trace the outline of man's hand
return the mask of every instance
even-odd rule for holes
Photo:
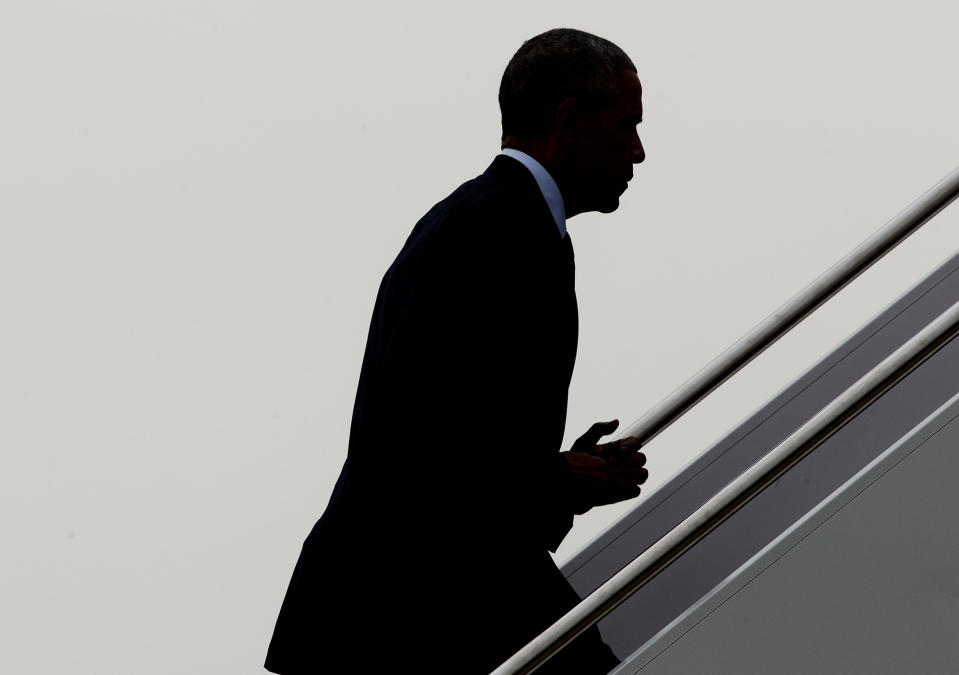
[[[644,467],[647,458],[639,450],[641,446],[639,439],[630,437],[603,444],[597,444],[600,438],[613,432],[619,425],[618,419],[609,422],[593,424],[587,432],[574,443],[570,451],[563,453],[572,475],[574,513],[581,514],[596,506],[618,502],[638,496],[641,492],[639,487],[648,477],[648,472]]]

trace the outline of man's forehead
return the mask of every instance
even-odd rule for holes
[[[624,71],[620,77],[620,92],[628,99],[641,103],[642,95],[642,86],[637,73],[630,71]]]
[[[642,103],[642,86],[637,73],[630,71],[625,71],[620,75],[615,98],[613,103],[623,114],[641,117],[643,108]]]

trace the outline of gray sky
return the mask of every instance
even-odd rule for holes
[[[633,57],[644,85],[646,159],[615,215],[582,214],[568,223],[577,251],[581,336],[565,445],[598,419],[634,420],[959,163],[956,6],[946,2],[758,1],[698,2],[269,3],[234,0],[150,3],[8,2],[0,13],[0,388],[0,515],[5,553],[0,564],[0,648],[7,673],[257,673],[301,542],[324,507],[345,454],[356,381],[376,287],[416,219],[460,183],[484,170],[499,146],[497,86],[506,61],[524,39],[553,26],[575,26],[613,39]],[[650,447],[651,490],[957,249],[959,208],[945,212]],[[610,506],[580,519],[556,558],[565,559],[623,512]],[[383,566],[407,551],[383,551]]]

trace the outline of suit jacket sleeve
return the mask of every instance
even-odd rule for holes
[[[490,527],[523,541],[534,540],[554,551],[572,525],[569,470],[559,451],[564,429],[569,380],[575,353],[575,299],[560,248],[553,250],[527,235],[497,236],[521,230],[506,215],[474,209],[453,219],[418,252],[404,290],[405,302],[390,340],[387,382],[404,383],[407,390],[390,392],[389,399],[410,403],[396,421],[402,438],[420,437],[425,450],[441,459],[441,472],[428,478],[439,499],[455,511],[459,524],[480,531]]]

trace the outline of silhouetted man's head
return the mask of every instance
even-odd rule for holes
[[[642,119],[642,89],[633,63],[623,50],[607,40],[585,32],[572,29],[553,29],[526,41],[509,62],[502,78],[499,94],[503,131],[503,146],[516,148],[527,152],[543,163],[557,181],[563,194],[568,216],[591,210],[606,212],[615,210],[632,174],[632,165],[643,161],[645,154],[635,127]]]

